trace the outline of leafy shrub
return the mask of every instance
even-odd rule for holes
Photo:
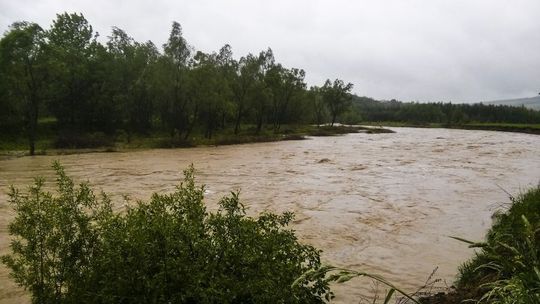
[[[302,274],[320,267],[320,251],[311,246],[299,243],[293,231],[285,228],[294,217],[291,213],[280,214],[264,213],[256,218],[248,217],[235,192],[219,201],[219,210],[214,213],[207,212],[203,200],[204,186],[196,186],[192,167],[184,172],[184,181],[170,194],[154,194],[149,202],[139,202],[124,213],[113,213],[110,199],[104,194],[97,197],[86,183],[76,187],[57,162],[54,166],[57,173],[57,194],[45,192],[41,178],[24,194],[12,187],[9,199],[17,214],[9,229],[13,239],[11,245],[12,253],[2,257],[2,262],[8,266],[15,281],[30,291],[34,303],[265,303],[320,303],[331,294],[327,282],[321,277],[309,276],[297,280]]]

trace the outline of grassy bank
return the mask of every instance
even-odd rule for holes
[[[540,124],[518,124],[496,123],[470,123],[472,124],[467,124],[456,126],[450,126],[450,128],[466,129],[471,130],[489,130],[494,131],[513,132],[533,134],[540,134]]]
[[[129,135],[123,132],[119,132],[115,134],[105,134],[100,132],[88,133],[73,132],[69,133],[57,133],[54,121],[42,121],[40,125],[38,137],[36,144],[36,154],[40,155],[51,154],[65,154],[95,152],[103,152],[126,151],[138,149],[167,148],[184,148],[200,146],[214,146],[288,140],[300,140],[305,139],[309,136],[335,136],[344,134],[361,132],[370,133],[392,133],[393,131],[378,127],[374,128],[355,126],[338,126],[288,125],[282,126],[278,131],[268,128],[257,132],[254,126],[244,125],[239,133],[235,134],[232,128],[221,129],[210,138],[205,137],[202,130],[196,130],[187,138],[177,136],[171,136],[165,132],[158,131],[147,134],[133,134]],[[27,155],[28,143],[21,131],[0,131],[0,157],[8,157]]]
[[[487,303],[508,303],[527,304],[540,303],[540,185],[515,198],[511,198],[512,203],[506,211],[498,212],[493,216],[494,222],[484,242],[474,242],[458,239],[464,242],[468,243],[470,247],[479,249],[473,258],[463,264],[460,268],[455,290],[447,294],[439,294],[424,300],[424,303],[436,304],[457,303],[468,300],[479,301]]]
[[[430,128],[447,128],[454,129],[477,130],[499,131],[506,132],[514,132],[532,134],[540,134],[540,124],[523,124],[501,123],[471,123],[457,124],[427,123],[417,123],[397,122],[393,122],[363,122],[362,125],[371,126],[401,127]]]

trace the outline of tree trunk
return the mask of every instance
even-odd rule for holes
[[[262,115],[258,118],[257,125],[256,134],[258,135],[262,129],[263,121]]]
[[[239,110],[236,117],[235,125],[234,134],[237,135],[240,129],[240,124],[242,115],[241,114],[241,110]]]
[[[34,97],[33,99],[30,106],[29,112],[29,126],[28,130],[29,148],[29,152],[31,156],[35,155],[35,144],[37,128],[38,108],[38,104]]]
[[[30,141],[30,151],[29,151],[31,156],[35,155],[35,142],[32,138]]]

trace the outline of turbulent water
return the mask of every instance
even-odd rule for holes
[[[409,291],[413,291],[423,284],[432,271],[438,267],[435,277],[443,280],[438,285],[451,284],[459,264],[473,254],[467,246],[448,237],[457,236],[475,240],[480,239],[490,224],[492,212],[509,201],[505,191],[515,194],[540,182],[540,137],[535,135],[493,132],[437,129],[394,128],[395,134],[352,134],[336,137],[317,137],[309,140],[186,149],[153,150],[119,153],[95,153],[74,155],[25,157],[0,161],[0,254],[8,253],[7,224],[14,217],[7,203],[8,185],[25,186],[37,175],[52,178],[51,162],[58,158],[75,181],[89,181],[95,188],[113,194],[120,211],[123,207],[122,195],[127,194],[134,199],[146,199],[155,191],[171,191],[182,176],[180,172],[191,163],[195,165],[199,182],[206,184],[209,208],[214,209],[218,198],[238,189],[252,216],[266,209],[274,212],[295,211],[296,219],[293,225],[301,240],[322,249],[324,262],[357,270],[365,270],[377,273]],[[355,280],[334,289],[340,302],[358,302],[363,294],[369,293],[373,286],[368,280]],[[0,303],[16,303],[28,300],[24,293],[11,282],[6,268],[0,265]]]

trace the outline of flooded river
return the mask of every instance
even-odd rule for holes
[[[495,209],[509,200],[502,188],[514,195],[540,182],[540,136],[514,133],[437,129],[394,128],[395,134],[352,134],[336,137],[317,137],[309,140],[186,149],[152,150],[118,153],[95,153],[75,155],[25,157],[0,161],[0,253],[6,254],[8,245],[7,224],[14,217],[7,203],[8,185],[26,186],[34,175],[52,177],[51,162],[58,158],[75,181],[89,181],[95,188],[113,194],[120,207],[123,203],[121,195],[126,194],[135,199],[147,199],[155,191],[170,191],[181,178],[181,171],[192,162],[196,168],[198,181],[207,185],[207,200],[210,209],[214,209],[217,200],[231,191],[238,189],[252,216],[266,209],[274,212],[295,211],[296,219],[293,225],[301,240],[322,249],[324,262],[357,270],[366,270],[380,274],[410,292],[422,285],[434,268],[439,267],[436,276],[451,284],[459,264],[473,254],[467,246],[448,237],[457,236],[475,240],[480,239],[491,223],[490,216]],[[368,280],[355,280],[335,289],[339,302],[358,302],[361,295],[371,288]],[[29,300],[9,281],[7,269],[2,265],[0,269],[0,303],[16,303]]]

